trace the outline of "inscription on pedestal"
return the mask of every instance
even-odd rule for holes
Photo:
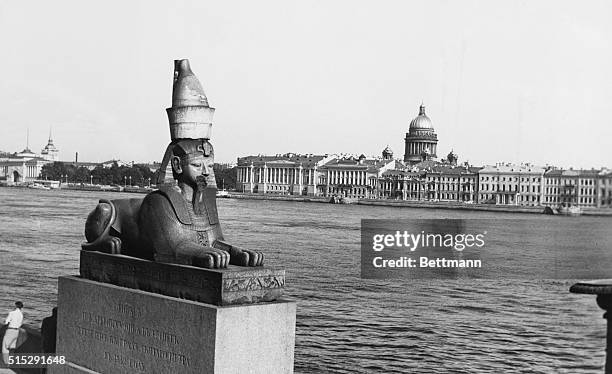
[[[104,359],[141,371],[146,370],[143,362],[131,358],[135,352],[173,363],[178,363],[182,366],[189,367],[190,359],[184,355],[171,350],[178,347],[182,340],[177,335],[165,331],[139,326],[121,319],[103,316],[91,311],[83,310],[81,314],[81,320],[75,325],[77,336],[85,342],[90,338],[109,345],[113,345],[123,351],[130,353],[129,357],[107,351],[104,351]],[[141,338],[153,343],[159,344],[159,346],[150,345],[136,342],[135,338]],[[132,337],[128,340],[120,336],[128,334]],[[165,349],[158,347],[163,345]]]
[[[133,372],[150,373],[191,372],[193,367],[204,368],[212,368],[214,364],[213,356],[207,357],[195,347],[214,345],[216,308],[202,308],[201,304],[160,296],[162,300],[153,300],[145,293],[138,291],[125,292],[120,288],[106,288],[101,293],[95,282],[66,277],[60,279],[59,317],[58,329],[61,333],[58,340],[58,352],[71,353],[66,357],[69,361],[92,370],[103,372]]]

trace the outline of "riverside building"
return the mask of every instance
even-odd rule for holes
[[[481,168],[469,166],[465,164],[460,166],[441,163],[434,163],[424,162],[416,165],[428,165],[422,168],[415,166],[401,170],[396,169],[385,171],[379,181],[379,191],[378,198],[409,200],[417,201],[476,202],[478,197],[478,172]]]
[[[478,173],[481,168],[464,165],[460,166],[452,165],[439,165],[425,171],[425,177],[427,189],[427,196],[429,200],[452,202],[476,202],[478,198]]]
[[[385,171],[403,167],[402,163],[392,159],[393,152],[387,147],[383,152],[383,158],[368,158],[363,155],[359,156],[317,155],[302,155],[290,153],[273,156],[250,156],[238,158],[237,167],[237,190],[242,192],[316,196],[334,196],[353,198],[378,198],[378,186],[379,179]]]
[[[4,153],[0,152],[0,182],[7,185],[22,184],[29,184],[46,178],[41,172],[44,165],[55,162],[62,162],[64,165],[79,168],[84,167],[91,171],[100,166],[105,168],[109,168],[115,164],[119,166],[133,166],[133,163],[126,163],[119,160],[111,160],[104,162],[88,162],[78,161],[78,152],[74,160],[64,161],[59,161],[59,150],[54,144],[51,132],[50,132],[47,144],[42,149],[40,153],[33,152],[29,147],[29,133],[25,149],[20,152],[12,153]],[[159,166],[159,164],[147,164],[154,172]]]
[[[266,193],[331,197],[335,196],[362,199],[384,199],[528,206],[546,206],[557,207],[562,203],[584,207],[612,207],[612,173],[609,169],[593,170],[563,170],[539,167],[528,163],[519,164],[505,163],[476,167],[466,163],[458,165],[458,156],[452,151],[443,160],[437,161],[437,148],[438,138],[430,118],[421,104],[418,116],[413,119],[406,134],[403,160],[395,160],[389,145],[383,150],[382,157],[288,154],[272,156],[251,156],[239,158],[237,166],[237,190],[252,193]]]
[[[508,163],[499,163],[495,165],[483,167],[478,173],[478,203],[485,203],[503,205],[517,205],[532,206],[541,205],[543,194],[543,184],[544,168],[526,164],[517,165]]]
[[[320,172],[321,190],[318,192],[323,196],[336,196],[352,198],[384,198],[389,196],[384,195],[379,184],[384,183],[381,179],[384,173],[390,170],[395,170],[399,168],[403,168],[403,164],[393,159],[391,150],[387,147],[383,152],[383,158],[368,158],[363,155],[356,157],[352,156],[333,159],[321,167]]]
[[[42,167],[48,163],[53,162],[58,160],[59,151],[54,145],[51,133],[50,133],[47,145],[42,149],[40,154],[33,152],[29,147],[29,133],[28,135],[25,149],[20,152],[0,155],[0,178],[4,183],[11,184],[29,183],[37,180],[40,174]]]
[[[597,208],[612,207],[612,171],[607,169],[595,170],[563,170],[524,164],[499,163],[478,168],[468,164],[456,165],[457,157],[453,152],[443,161],[426,160],[412,165],[393,159],[393,152],[387,146],[382,157],[320,155],[322,156],[289,154],[273,156],[251,156],[238,159],[238,190],[245,192],[317,196],[328,197],[335,196],[362,199],[383,199],[469,203],[526,206],[546,206],[557,207],[562,204]]]
[[[594,170],[577,170],[571,169],[567,170],[552,168],[544,172],[544,196],[543,205],[554,207],[561,205],[577,206],[582,207],[612,207],[612,173],[609,169]]]
[[[598,184],[597,186],[598,190],[597,199],[598,197],[597,207],[605,207],[612,208],[612,171],[607,169],[602,169],[598,175]]]
[[[252,193],[264,193],[318,196],[321,190],[319,187],[321,182],[320,178],[321,174],[318,170],[321,166],[333,159],[334,155],[302,155],[291,153],[281,155],[271,156],[248,156],[237,159],[237,191]]]

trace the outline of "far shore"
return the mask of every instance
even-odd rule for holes
[[[444,202],[403,200],[381,199],[359,199],[351,204],[360,205],[396,207],[400,208],[404,207],[434,209],[448,209],[478,211],[504,212],[509,213],[522,213],[543,214],[545,206],[522,206],[466,203],[458,202]],[[239,199],[266,200],[311,202],[329,203],[330,197],[301,196],[266,194],[254,194],[235,192],[231,192],[229,197]],[[597,216],[612,216],[612,208],[582,208],[582,215]]]
[[[468,203],[449,201],[426,201],[404,200],[380,199],[354,199],[349,203],[353,205],[361,205],[395,207],[401,208],[402,207],[436,209],[447,209],[477,211],[503,212],[510,213],[522,213],[543,214],[545,206],[521,206]],[[301,202],[330,203],[330,197],[312,196],[302,196],[275,194],[255,194],[232,191],[227,191],[227,195],[219,196],[219,198],[226,198],[256,200],[287,201]],[[97,185],[88,185],[71,184],[67,185],[63,185],[58,189],[95,192],[115,192],[139,193],[146,194],[155,189],[132,186],[122,187],[117,186],[111,189],[104,189]],[[593,216],[612,216],[612,208],[598,208],[586,207],[582,208],[582,215]],[[14,188],[28,188],[24,186],[10,186]],[[8,186],[0,185],[2,187]]]

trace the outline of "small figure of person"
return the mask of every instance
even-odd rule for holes
[[[10,312],[5,320],[5,325],[8,325],[2,342],[2,356],[5,363],[7,363],[10,350],[16,348],[17,339],[23,322],[23,314],[22,312],[23,304],[21,301],[17,301],[15,304],[16,309]]]
[[[52,315],[43,319],[42,322],[41,329],[43,352],[47,353],[51,354],[56,352],[56,341],[57,319],[57,307],[52,308]]]

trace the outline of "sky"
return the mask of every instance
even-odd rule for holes
[[[191,1],[169,2],[145,1],[0,1],[0,72],[0,150],[12,152],[23,150],[29,128],[29,147],[38,153],[46,143],[51,129],[62,160],[74,160],[77,151],[80,161],[103,161],[111,159],[140,162],[160,161],[170,140],[166,108],[171,105],[173,59],[188,58],[215,112],[212,140],[218,162],[231,162],[243,155],[292,153],[341,153],[379,155],[387,144],[402,159],[405,135],[422,102],[438,136],[438,156],[444,156],[452,149],[464,161],[477,165],[508,162],[587,168],[612,167],[612,21],[612,2],[606,1],[311,1]]]

